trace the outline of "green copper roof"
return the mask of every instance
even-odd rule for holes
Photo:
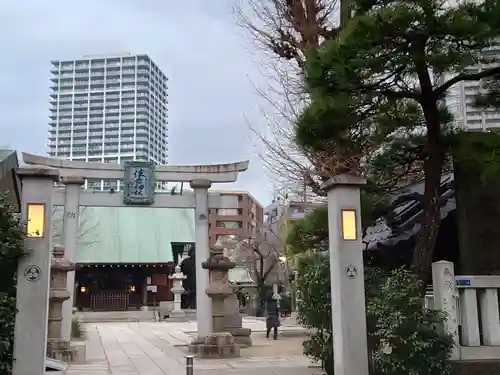
[[[240,284],[255,284],[255,283],[251,277],[248,268],[243,266],[237,266],[234,268],[229,270],[228,277],[229,281]]]
[[[171,242],[194,242],[194,210],[190,209],[156,208],[140,207],[81,207],[77,244],[77,263],[161,263],[173,261]],[[61,243],[62,207],[57,207],[54,211],[54,222],[53,239],[54,243]]]

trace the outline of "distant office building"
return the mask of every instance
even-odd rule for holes
[[[168,140],[167,77],[147,55],[120,54],[112,56],[86,56],[76,60],[53,61],[51,71],[50,115],[48,143],[50,156],[90,162],[117,163],[134,160],[151,161],[157,164],[168,164]],[[87,181],[85,187],[104,190],[111,188],[120,188],[119,183],[107,181]]]

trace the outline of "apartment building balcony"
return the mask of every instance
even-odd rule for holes
[[[241,229],[247,221],[243,215],[218,215],[210,214],[209,217],[209,221],[213,226],[217,227],[217,225],[222,225],[217,223],[223,223],[227,222],[232,223],[241,223],[241,227],[239,228],[226,228],[226,226],[220,226],[217,228],[224,229]]]
[[[215,234],[216,237],[223,236],[235,236],[239,238],[243,238],[248,237],[248,231],[243,228],[227,228],[210,227],[209,232],[212,238]]]

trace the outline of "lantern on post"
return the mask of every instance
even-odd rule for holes
[[[45,230],[44,228],[45,224],[45,204],[37,203],[27,203],[27,237],[43,238]]]
[[[347,174],[343,174],[334,177],[325,183],[324,187],[328,194],[329,257],[330,261],[332,321],[333,325],[334,346],[334,371],[336,375],[368,375],[368,362],[366,316],[363,263],[361,237],[360,202],[360,187],[367,182],[362,178]]]

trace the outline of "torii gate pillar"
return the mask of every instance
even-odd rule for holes
[[[211,300],[205,292],[209,284],[209,272],[202,268],[202,263],[209,258],[210,254],[209,244],[208,209],[208,190],[211,186],[211,182],[206,180],[192,180],[190,186],[194,189],[196,206],[195,211],[195,255],[196,263],[195,267],[196,275],[196,313],[198,329],[198,337],[204,337],[212,332],[212,305]]]

